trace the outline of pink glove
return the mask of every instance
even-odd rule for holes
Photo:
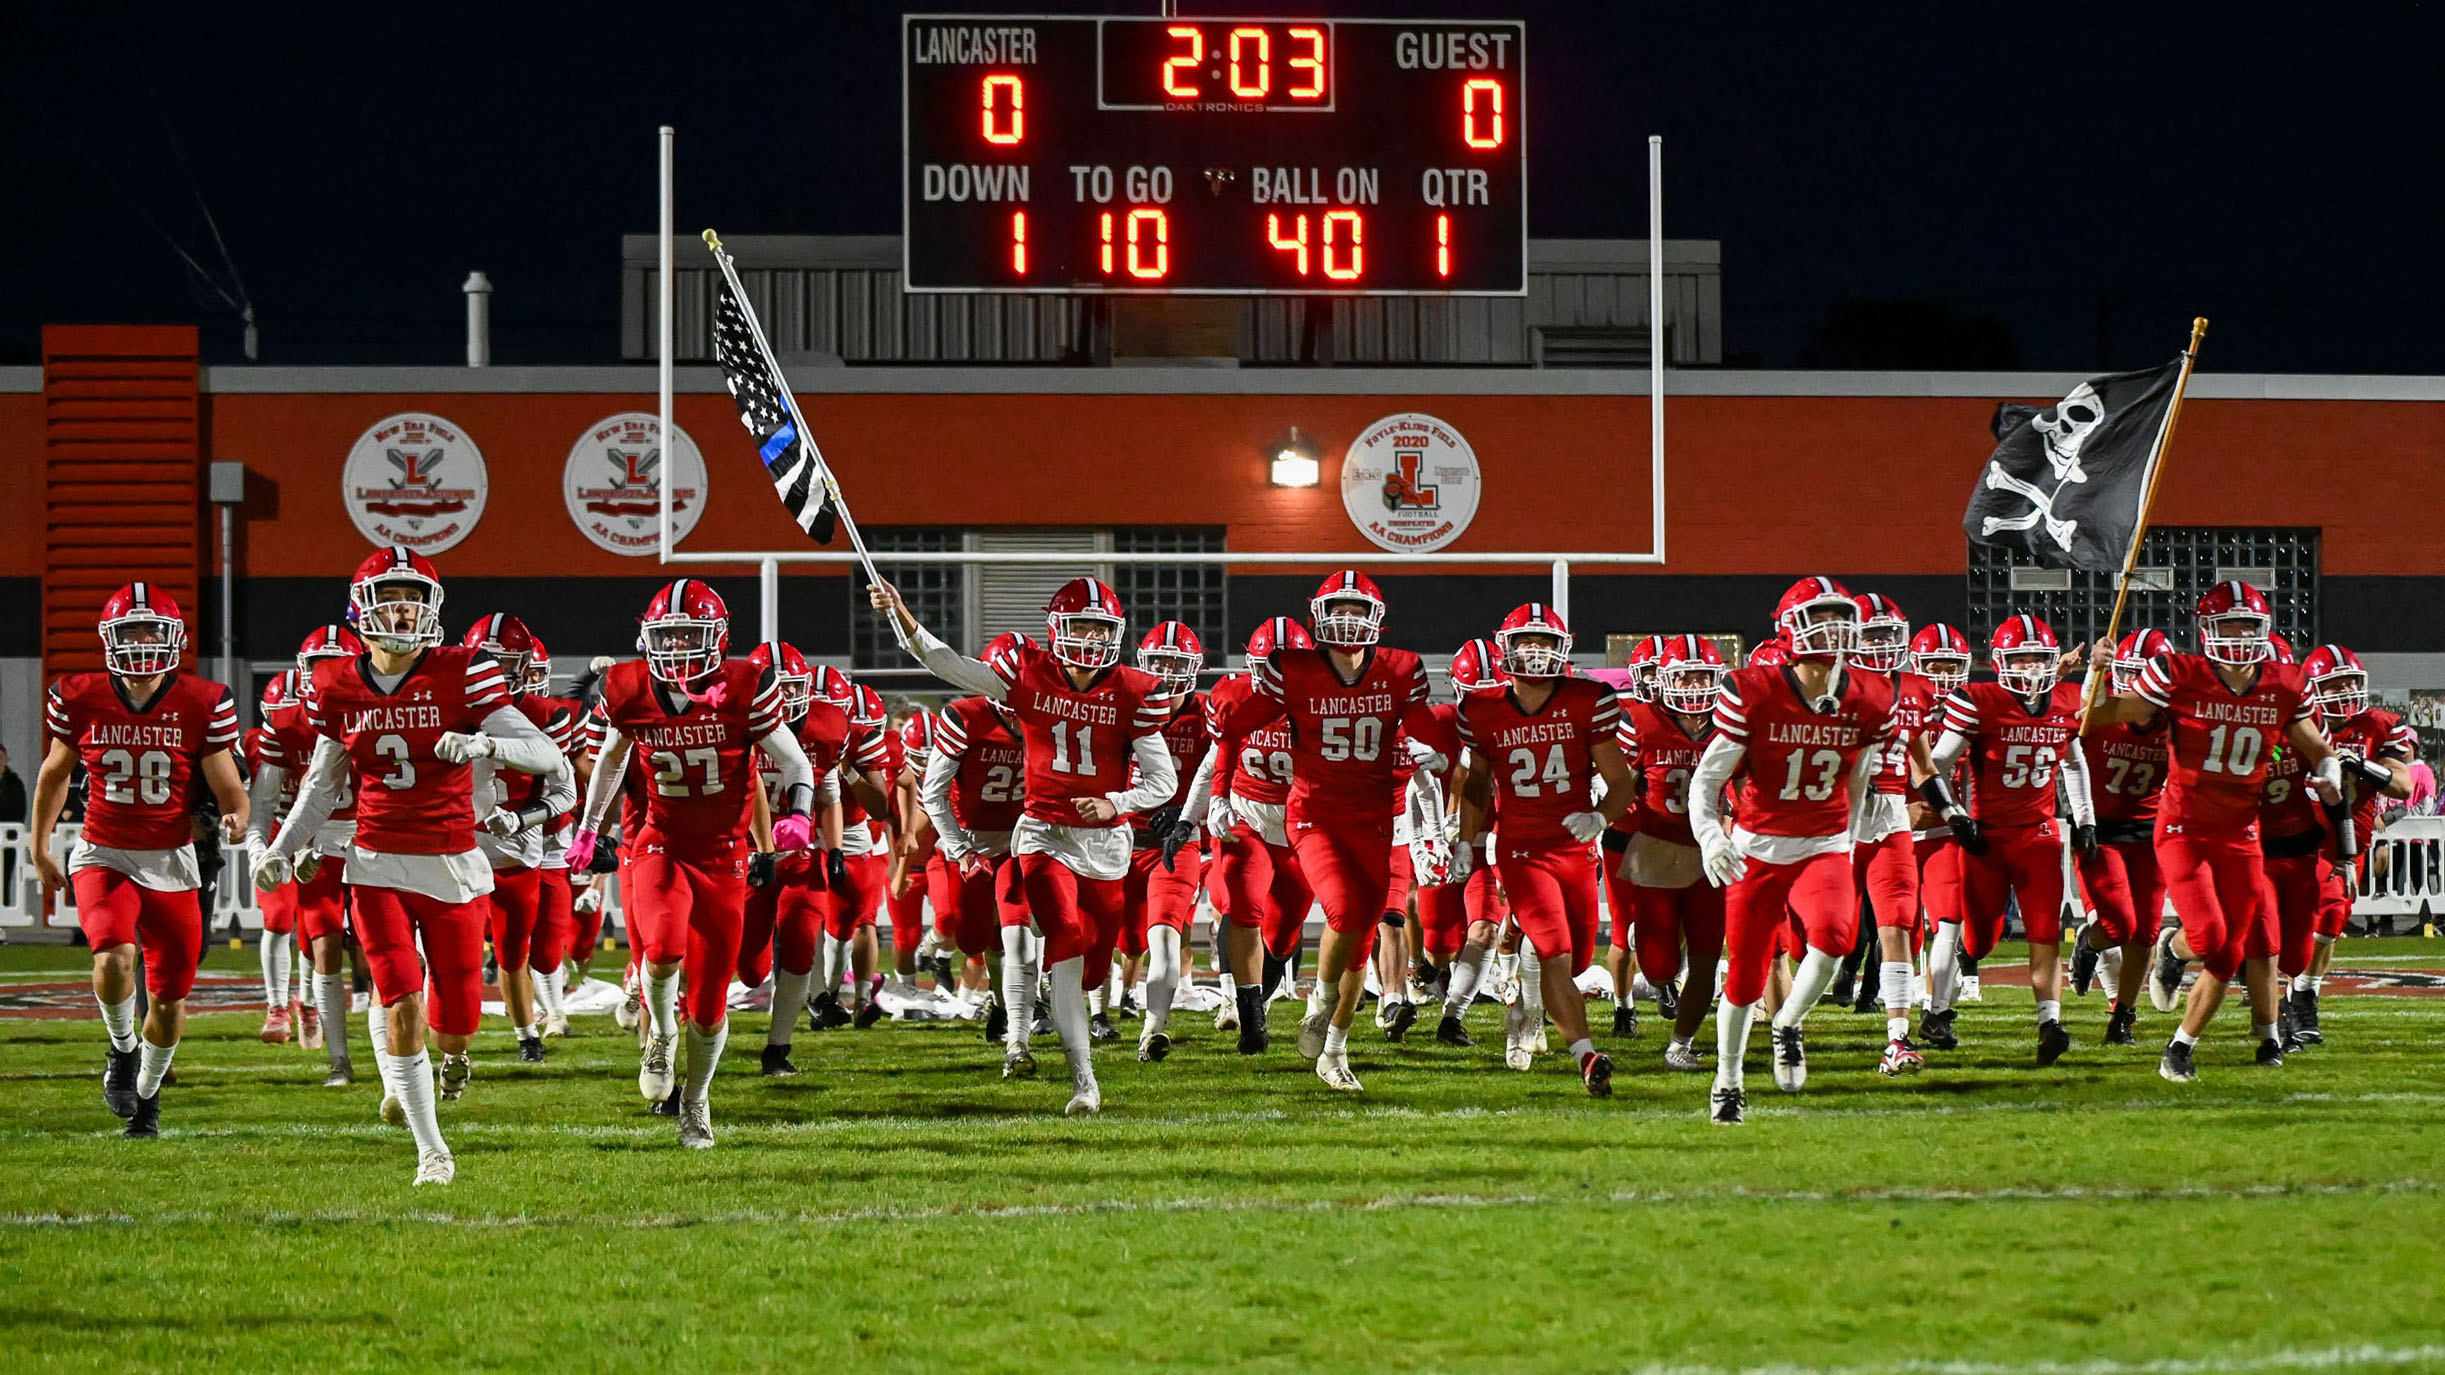
[[[568,871],[582,874],[589,870],[600,838],[596,831],[580,827],[572,833],[566,851],[566,863]]]
[[[798,814],[779,817],[773,821],[773,832],[776,849],[785,851],[806,849],[810,845],[812,836],[812,823],[808,815]]]

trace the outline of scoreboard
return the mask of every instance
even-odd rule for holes
[[[904,280],[907,290],[1149,294],[1520,295],[1526,292],[1525,27],[1522,22],[910,15],[903,18]]]

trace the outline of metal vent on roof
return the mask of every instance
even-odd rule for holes
[[[974,587],[977,633],[980,644],[1010,630],[1041,639],[1045,631],[1045,606],[1054,591],[1072,578],[1088,576],[1110,579],[1110,569],[1095,562],[1093,555],[1111,549],[1110,531],[1074,529],[1013,529],[983,529],[972,533],[972,548],[979,552],[1077,553],[1083,556],[1075,563],[1043,565],[986,564],[975,567]]]

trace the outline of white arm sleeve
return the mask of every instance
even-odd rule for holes
[[[515,708],[504,706],[491,711],[482,724],[483,733],[492,741],[493,757],[499,767],[536,775],[547,774],[563,762],[562,752],[542,729]]]
[[[971,837],[955,818],[950,800],[961,760],[938,748],[930,756],[920,784],[920,803],[938,835],[938,847],[945,856],[955,861],[963,858],[972,847]]]
[[[248,834],[249,846],[258,852],[264,851],[270,844],[279,795],[287,777],[282,766],[266,764],[258,767],[248,787],[250,804]]]
[[[525,810],[531,825],[556,818],[573,810],[578,801],[575,785],[574,770],[564,758],[561,766],[544,775],[543,793],[538,804]],[[540,816],[533,815],[540,809]]]
[[[1212,800],[1212,781],[1217,759],[1222,751],[1218,749],[1208,749],[1192,779],[1187,798],[1182,809],[1182,819],[1193,824],[1202,824],[1208,814]]]
[[[757,741],[757,746],[778,769],[777,793],[781,801],[775,811],[787,815],[796,789],[803,787],[811,799],[815,782],[811,765],[793,731],[786,723],[777,726]]]
[[[905,645],[925,668],[944,681],[997,702],[1005,700],[1008,685],[983,662],[959,653],[937,638],[929,631],[921,627]]]
[[[1851,835],[1855,838],[1862,833],[1862,813],[1872,793],[1874,779],[1882,771],[1884,760],[1883,748],[1862,750],[1847,781]]]
[[[1161,806],[1173,796],[1179,783],[1176,764],[1164,739],[1159,734],[1140,736],[1132,741],[1132,757],[1136,767],[1136,782],[1130,789],[1105,796],[1123,814],[1142,812]]]
[[[1950,780],[1961,759],[1967,754],[1971,741],[1957,732],[1947,729],[1941,735],[1931,752],[1935,777]]]
[[[1745,746],[1719,733],[1708,745],[1690,779],[1688,799],[1693,830],[1702,837],[1707,827],[1728,831],[1721,813],[1720,799],[1724,788],[1745,757]]]
[[[630,742],[616,727],[605,725],[586,797],[584,811],[579,824],[582,830],[599,833],[606,823],[620,792],[631,749]]]
[[[340,743],[325,737],[318,741],[298,796],[271,845],[274,853],[294,857],[310,847],[318,830],[336,806],[342,788],[346,786],[349,769],[348,756]]]
[[[2084,751],[2079,740],[2075,737],[2067,743],[2067,751],[2058,763],[2058,775],[2071,820],[2075,826],[2095,825],[2095,815]]]

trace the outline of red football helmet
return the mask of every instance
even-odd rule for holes
[[[537,643],[519,618],[506,613],[493,613],[480,618],[463,637],[463,646],[489,653],[500,664],[505,685],[515,692],[528,691],[528,670],[536,655]]]
[[[1245,648],[1244,667],[1251,672],[1256,662],[1268,658],[1279,649],[1313,649],[1315,642],[1306,627],[1288,617],[1275,616],[1260,624],[1250,637]]]
[[[2285,665],[2294,665],[2297,661],[2297,657],[2293,648],[2287,638],[2278,633],[2270,632],[2268,636],[2269,654],[2269,661]]]
[[[1892,600],[1872,591],[1855,597],[1859,617],[1857,646],[1850,660],[1863,668],[1879,672],[1892,672],[1901,669],[1911,648],[1911,632],[1907,616]]]
[[[2199,601],[2196,615],[2203,656],[2222,663],[2248,665],[2269,657],[2272,614],[2265,596],[2256,588],[2237,579],[2216,584]]]
[[[843,671],[831,665],[813,666],[810,688],[811,698],[827,702],[847,714],[852,712],[856,705],[857,687]]]
[[[1333,648],[1356,649],[1377,643],[1386,607],[1378,586],[1368,576],[1355,570],[1343,570],[1328,577],[1310,600],[1310,622],[1315,643]]]
[[[1081,577],[1064,584],[1047,603],[1046,614],[1052,655],[1062,664],[1085,671],[1099,671],[1119,663],[1125,623],[1124,609],[1115,591],[1098,579]]]
[[[552,684],[551,658],[545,643],[538,637],[533,636],[531,631],[532,655],[528,663],[525,689],[529,694],[549,695]]]
[[[2304,662],[2304,674],[2312,701],[2325,717],[2346,721],[2368,707],[2367,675],[2356,655],[2348,648],[2335,644],[2325,644],[2312,651]]]
[[[2052,689],[2058,681],[2061,650],[2053,631],[2044,621],[2026,613],[2014,615],[1997,628],[1990,641],[1990,662],[1999,684],[2023,697],[2035,697]]]
[[[716,671],[727,656],[727,608],[720,595],[700,579],[680,578],[657,592],[641,618],[638,646],[654,679],[679,686],[695,682]]]
[[[324,658],[357,658],[365,652],[365,644],[356,631],[347,625],[334,623],[316,628],[304,638],[295,657],[301,682],[311,677],[313,662]]]
[[[784,716],[794,721],[803,716],[808,708],[812,694],[813,675],[801,653],[785,642],[769,641],[758,644],[748,657],[760,674],[771,672],[777,684]]]
[[[443,590],[435,567],[422,554],[395,544],[368,556],[357,568],[349,589],[351,619],[363,639],[393,654],[407,654],[443,642],[442,617]]]
[[[2118,694],[2130,694],[2150,661],[2175,652],[2171,639],[2162,630],[2140,629],[2127,633],[2117,645],[2111,671],[2112,688]]]
[[[1034,648],[1033,640],[1017,631],[999,633],[985,648],[981,660],[990,666],[1006,680],[1015,680],[1019,674],[1015,656],[1021,648]]]
[[[1138,649],[1137,662],[1140,669],[1157,677],[1176,695],[1193,691],[1205,663],[1202,642],[1193,629],[1181,622],[1172,620],[1160,623],[1144,637]]]
[[[1570,674],[1573,638],[1562,616],[1549,604],[1533,602],[1518,607],[1504,619],[1495,637],[1504,669],[1515,678],[1552,678]]]
[[[1511,676],[1503,666],[1493,644],[1481,638],[1468,641],[1452,657],[1447,672],[1456,698],[1479,691],[1498,691],[1508,686]]]
[[[884,724],[888,713],[883,700],[878,691],[868,685],[858,684],[855,688],[855,702],[849,713],[853,724],[870,727],[878,727]]]
[[[1657,700],[1657,681],[1662,652],[1666,637],[1652,634],[1637,642],[1629,655],[1627,665],[1630,672],[1628,691],[1633,700],[1651,702]]]
[[[1710,638],[1694,634],[1673,636],[1663,644],[1659,663],[1657,689],[1659,700],[1671,711],[1693,716],[1711,715],[1718,701],[1727,666],[1721,652]]]
[[[267,681],[260,699],[260,709],[266,719],[272,711],[300,703],[299,676],[295,669],[284,670]]]
[[[115,675],[139,678],[153,677],[177,669],[186,643],[186,629],[177,604],[168,594],[149,582],[136,582],[122,587],[107,598],[97,623],[108,669]]]
[[[1763,642],[1750,650],[1747,660],[1747,667],[1780,667],[1788,664],[1792,658],[1788,644],[1780,639]]]
[[[1958,629],[1943,623],[1932,623],[1917,632],[1910,644],[1910,668],[1928,680],[1940,694],[1950,694],[1966,683],[1972,656],[1965,638]]]
[[[1776,619],[1792,659],[1829,658],[1856,653],[1861,611],[1845,588],[1830,578],[1820,576],[1803,579],[1787,590],[1778,603]]]

